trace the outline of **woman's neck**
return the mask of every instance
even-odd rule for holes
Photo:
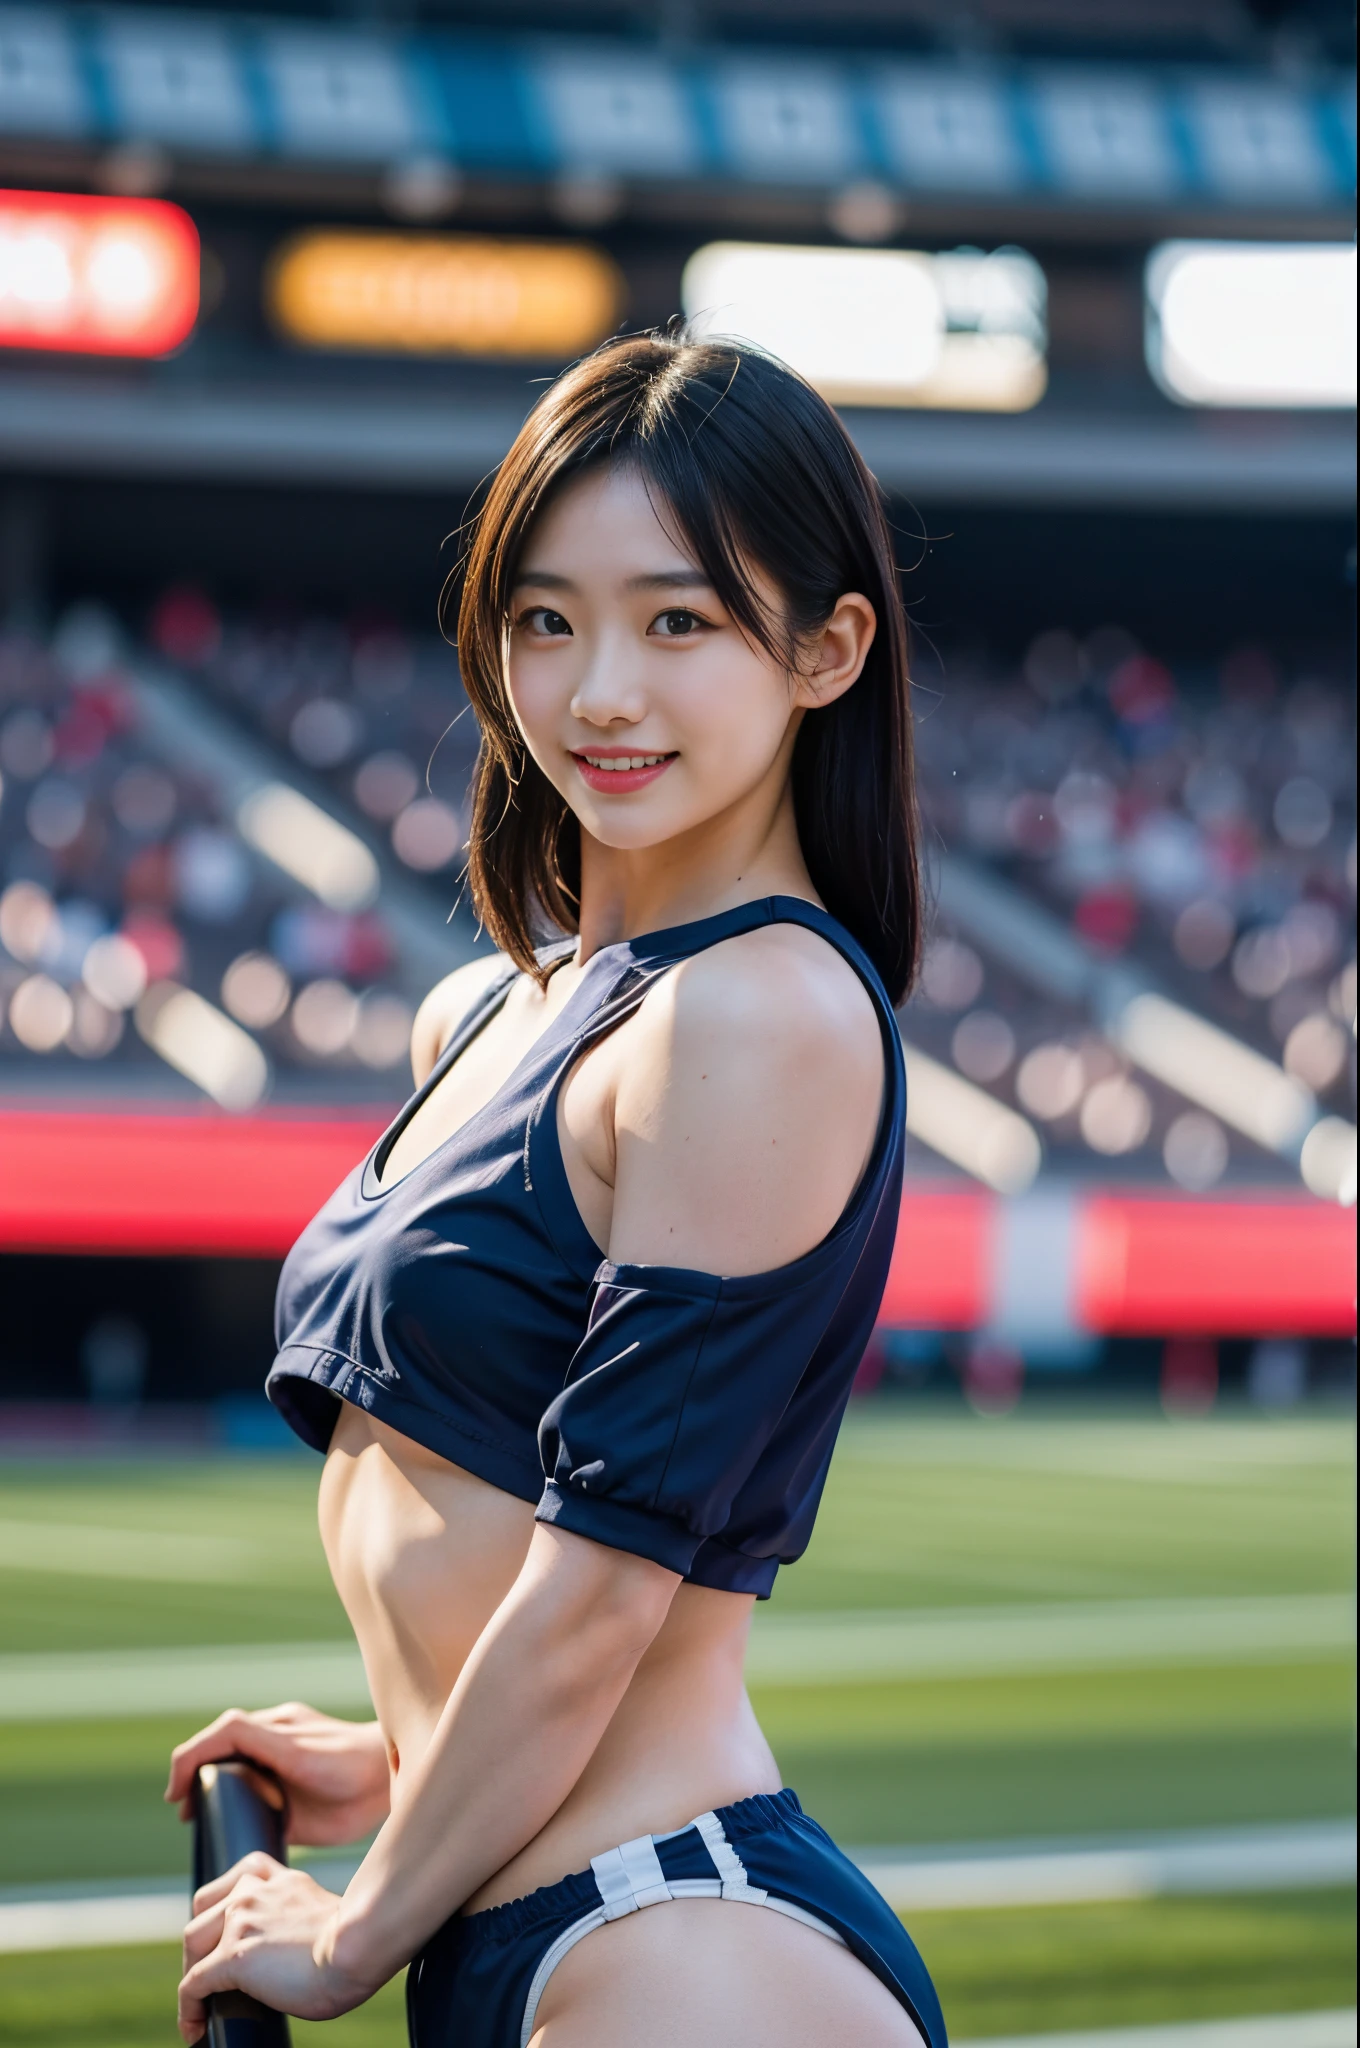
[[[613,849],[582,833],[579,960],[582,964],[604,947],[643,933],[697,920],[770,894],[790,894],[817,900],[797,838],[791,790],[786,785],[771,815],[730,814],[658,846],[635,850]]]

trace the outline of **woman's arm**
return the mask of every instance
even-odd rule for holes
[[[190,2042],[203,2032],[205,1998],[233,1986],[300,2017],[330,2018],[362,2002],[397,1970],[457,1906],[507,1863],[546,1824],[581,1776],[668,1609],[680,1579],[655,1563],[539,1525],[522,1572],[464,1666],[423,1760],[400,1776],[393,1811],[341,1902],[305,1876],[257,1856],[200,1893],[185,1942],[186,1973],[180,1992],[180,2030]]]
[[[467,1899],[545,1826],[578,1781],[617,1709],[639,1662],[664,1621],[680,1579],[650,1561],[539,1524],[518,1581],[479,1640],[454,1689],[428,1751],[400,1788],[394,1812],[349,1888],[336,1926],[335,1955],[340,1968],[381,1983],[444,1920],[451,1902]]]

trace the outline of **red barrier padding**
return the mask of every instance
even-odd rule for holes
[[[0,1113],[0,1249],[12,1251],[283,1256],[309,1218],[368,1149],[385,1124],[372,1118],[310,1120],[294,1116],[235,1118],[207,1111],[199,1114],[12,1112]]]
[[[198,315],[200,276],[199,238],[192,220],[182,208],[159,200],[3,189],[0,193],[0,346],[114,356],[157,357],[170,353],[188,340]]]
[[[994,1198],[984,1191],[946,1186],[927,1188],[909,1186],[903,1197],[900,1224],[880,1319],[888,1327],[914,1327],[950,1330],[975,1328],[988,1320],[991,1291],[991,1247]]]
[[[11,1109],[0,1112],[0,1251],[283,1256],[309,1218],[374,1142],[384,1122],[377,1113],[309,1118],[293,1112],[234,1118],[207,1109],[197,1113],[90,1112]],[[1174,1199],[1092,1191],[1082,1203],[1071,1295],[1082,1328],[1106,1335],[1350,1335],[1356,1326],[1354,1213],[1310,1198]],[[963,1330],[985,1327],[992,1315],[995,1197],[978,1188],[909,1183],[881,1316],[886,1326]]]
[[[1351,1336],[1356,1328],[1355,1212],[1312,1199],[1178,1200],[1096,1193],[1085,1202],[1080,1225],[1073,1296],[1079,1321],[1091,1331],[1129,1335]]]

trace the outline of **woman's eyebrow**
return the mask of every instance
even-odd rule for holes
[[[529,585],[540,588],[573,592],[576,587],[571,579],[565,576],[547,571],[537,571],[530,568],[519,570],[514,579],[513,588]]]
[[[642,591],[673,589],[713,589],[711,581],[700,569],[677,569],[642,574],[629,578],[625,587],[631,590]]]

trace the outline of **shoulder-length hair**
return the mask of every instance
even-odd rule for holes
[[[833,703],[805,714],[795,746],[791,778],[799,839],[813,884],[828,909],[862,945],[896,1002],[908,992],[918,963],[921,915],[906,626],[891,538],[880,492],[830,405],[780,362],[743,344],[652,333],[613,340],[563,374],[533,409],[491,484],[464,558],[441,593],[440,622],[447,634],[457,599],[457,644],[464,683],[482,725],[470,839],[469,877],[474,907],[495,942],[529,974],[544,974],[534,954],[535,926],[544,916],[564,932],[576,931],[581,865],[578,821],[526,750],[507,689],[506,644],[514,579],[529,530],[555,490],[588,471],[616,464],[636,469],[734,620],[767,654],[791,671],[843,593],[860,592],[872,603],[878,626],[860,678]],[[758,568],[784,599],[780,617],[760,601],[751,571]]]

